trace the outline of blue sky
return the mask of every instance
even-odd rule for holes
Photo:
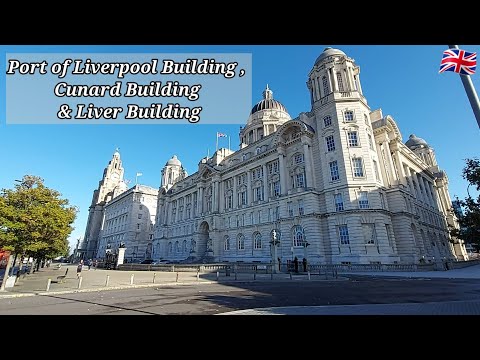
[[[466,197],[467,182],[460,176],[466,158],[480,155],[480,132],[458,75],[453,73],[438,74],[439,65],[445,45],[387,45],[325,45],[295,46],[246,45],[238,46],[20,46],[0,46],[0,66],[6,69],[5,52],[133,52],[226,53],[243,52],[252,53],[252,106],[261,99],[261,94],[267,83],[274,93],[274,97],[286,106],[291,116],[295,117],[301,112],[310,110],[309,94],[305,83],[315,60],[326,46],[339,48],[354,59],[361,68],[360,78],[364,94],[372,110],[380,108],[396,120],[405,142],[412,133],[423,138],[435,149],[439,165],[448,173],[451,196]],[[215,149],[216,131],[230,134],[232,149],[238,149],[238,125],[8,125],[5,118],[5,75],[2,71],[0,80],[0,188],[11,188],[16,180],[27,174],[38,175],[45,179],[46,185],[58,190],[80,209],[70,241],[73,248],[77,238],[84,234],[92,193],[116,147],[120,148],[126,178],[135,181],[135,172],[142,172],[139,183],[155,187],[159,186],[161,169],[173,153],[177,155],[189,173],[196,172],[198,161],[210,151],[211,155]],[[458,45],[463,49],[480,53],[480,45]],[[480,92],[479,73],[471,76],[476,88]],[[220,146],[228,146],[228,140],[220,138]]]

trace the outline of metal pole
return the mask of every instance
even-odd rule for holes
[[[134,274],[131,274],[130,285],[133,285],[134,283]]]
[[[108,287],[109,285],[109,280],[110,276],[108,275],[107,274],[106,279],[105,287]]]
[[[81,275],[78,279],[78,289],[80,289],[82,284],[82,279]]]
[[[476,119],[479,127],[480,129],[480,102],[472,81],[470,77],[470,75],[461,75],[460,73],[460,76],[468,98],[469,100]],[[451,48],[455,49],[459,49],[457,45],[448,45],[450,49]]]
[[[51,278],[48,278],[46,290],[48,292],[50,288],[51,282]]]
[[[154,273],[153,276],[153,283],[155,283],[156,273]]]

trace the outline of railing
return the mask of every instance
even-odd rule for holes
[[[480,264],[480,259],[476,259],[474,260],[463,261],[453,262],[449,262],[449,268],[452,269],[458,269]]]

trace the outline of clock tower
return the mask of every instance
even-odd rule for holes
[[[118,149],[115,150],[112,158],[104,170],[102,180],[100,180],[98,188],[94,191],[91,204],[89,208],[89,215],[85,234],[86,250],[85,258],[93,258],[97,251],[97,247],[99,242],[100,230],[102,226],[104,210],[104,205],[109,201],[128,189],[123,179],[124,171]]]

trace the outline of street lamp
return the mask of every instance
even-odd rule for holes
[[[276,228],[271,231],[271,241],[269,242],[271,246],[272,262],[272,271],[273,273],[277,273],[277,247],[280,243],[279,236],[279,232]]]

